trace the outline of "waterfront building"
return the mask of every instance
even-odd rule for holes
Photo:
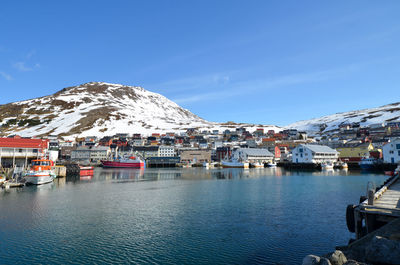
[[[395,138],[393,139],[382,147],[383,153],[383,159],[385,163],[392,163],[390,164],[400,163],[400,138]]]
[[[158,154],[159,146],[137,146],[133,147],[133,152],[135,152],[139,153],[142,157],[146,159],[146,158],[151,157],[158,157]]]
[[[238,161],[247,161],[251,163],[265,163],[272,162],[274,159],[274,154],[273,154],[266,149],[256,148],[238,148],[232,152],[232,157]]]
[[[292,163],[312,163],[317,164],[325,162],[332,163],[337,161],[339,154],[336,150],[331,148],[327,146],[311,144],[300,144],[292,150]]]
[[[366,142],[364,143],[363,143],[346,144],[340,147],[337,147],[336,150],[340,153],[339,155],[339,159],[343,161],[353,162],[357,162],[361,161],[362,158],[366,158],[370,156],[370,152],[374,150],[374,145],[370,142]]]
[[[0,138],[0,165],[6,167],[22,166],[26,167],[32,159],[36,159],[48,152],[49,144],[49,140],[37,139],[28,139],[22,138],[18,136],[15,136],[11,138]]]
[[[106,160],[110,153],[111,152],[109,147],[103,146],[80,146],[73,150],[71,152],[71,160],[79,162],[99,163],[102,160]]]
[[[206,162],[210,163],[211,161],[211,151],[209,150],[202,150],[197,149],[193,150],[181,150],[180,153],[181,162],[184,163],[188,164],[197,163],[202,163]]]
[[[228,146],[220,146],[222,147],[217,147],[216,150],[216,161],[219,161],[223,160],[226,156],[229,157],[231,156],[231,148]]]
[[[280,161],[281,155],[281,151],[279,146],[277,145],[273,146],[271,146],[267,148],[269,152],[270,151],[274,156],[274,160],[276,161]]]

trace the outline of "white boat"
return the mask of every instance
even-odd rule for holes
[[[251,163],[251,167],[260,168],[264,168],[264,164],[260,162],[254,162],[256,163]]]
[[[325,162],[320,164],[322,165],[321,166],[322,170],[333,170],[334,167],[333,164],[328,162],[329,163]]]
[[[275,167],[278,165],[274,162],[270,162],[266,165],[269,167]]]
[[[52,171],[52,166],[54,166],[54,162],[50,160],[44,159],[39,159],[37,160],[33,160],[31,165],[31,169],[24,175],[25,183],[29,184],[33,184],[37,185],[44,184],[52,182],[56,178],[56,174]]]
[[[376,167],[380,164],[382,164],[382,161],[380,159],[372,158],[374,157],[370,157],[368,158],[362,158],[360,162],[359,163],[360,168],[363,170],[371,170],[376,169]]]
[[[348,169],[348,165],[347,163],[340,160],[336,162],[335,161],[334,166],[335,168],[344,169]]]
[[[222,160],[221,163],[222,167],[225,168],[249,168],[249,162],[239,161],[235,159],[230,159],[228,160]]]

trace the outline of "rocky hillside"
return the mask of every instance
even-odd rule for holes
[[[359,122],[361,126],[366,126],[371,124],[387,122],[394,121],[400,121],[400,103],[396,103],[390,104],[375,108],[354,111],[339,113],[318,118],[296,122],[285,127],[288,128],[293,128],[304,131],[314,132],[318,132],[321,128],[325,128],[323,132],[332,131],[338,129],[338,125],[349,123]]]
[[[140,133],[145,134],[182,131],[188,128],[215,129],[234,128],[238,124],[228,123],[224,124],[209,122],[201,118],[159,94],[148,91],[140,87],[135,87],[99,82],[92,82],[77,86],[65,88],[55,94],[35,99],[0,105],[0,135],[4,136],[12,134],[18,134],[22,136],[36,136],[57,135],[69,138],[88,136],[97,136],[112,135],[118,133]],[[239,124],[251,130],[261,127],[268,129],[280,129],[274,126],[264,126],[248,124]]]

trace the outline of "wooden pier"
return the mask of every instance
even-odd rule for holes
[[[400,217],[400,180],[399,171],[397,171],[396,175],[388,179],[384,184],[384,185],[374,190],[373,187],[369,187],[367,191],[367,196],[362,196],[360,199],[360,204],[356,206],[351,204],[347,207],[346,216],[347,225],[350,232],[354,232],[356,234],[356,238],[358,239],[372,232],[390,222]]]
[[[58,177],[66,177],[67,173],[67,168],[64,166],[55,166],[54,168],[54,172],[57,176]]]

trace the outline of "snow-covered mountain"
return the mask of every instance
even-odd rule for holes
[[[0,105],[0,135],[17,134],[23,136],[36,136],[57,135],[69,138],[88,136],[98,136],[113,135],[117,133],[140,133],[146,135],[153,133],[178,132],[184,131],[188,128],[195,128],[211,130],[216,129],[223,130],[227,128],[231,129],[241,125],[251,131],[260,128],[280,130],[275,126],[247,124],[221,123],[209,122],[184,109],[162,95],[148,91],[142,88],[101,82],[91,82],[77,86],[65,88],[52,95],[34,99]]]
[[[296,122],[285,127],[286,128],[292,128],[304,131],[313,132],[317,132],[321,130],[319,129],[325,127],[324,132],[326,132],[338,129],[338,125],[349,123],[355,123],[359,122],[361,126],[368,126],[366,125],[381,123],[393,121],[400,121],[400,102],[386,105],[380,107],[361,110],[339,113],[318,118]]]

